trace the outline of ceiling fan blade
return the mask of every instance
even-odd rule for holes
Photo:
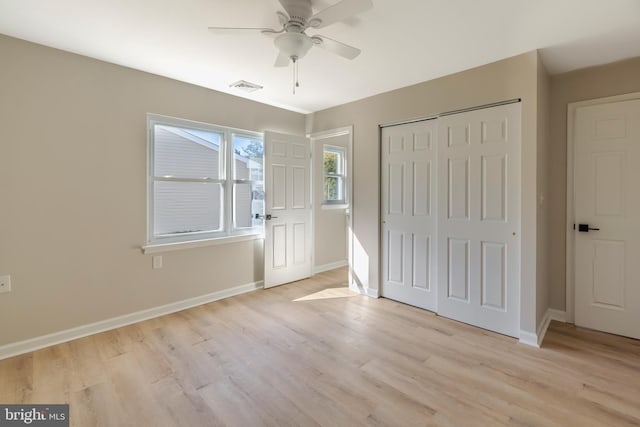
[[[361,53],[360,49],[354,47],[332,39],[325,36],[315,35],[311,38],[315,40],[320,40],[321,42],[316,44],[317,46],[322,48],[328,51],[343,57],[347,59],[353,60]]]
[[[279,1],[281,5],[284,9],[288,15],[291,15],[295,8],[295,6],[293,2],[291,1],[283,0],[279,0]]]
[[[373,7],[372,0],[343,0],[323,10],[312,16],[309,20],[309,26],[316,28],[322,28],[361,13],[370,9]]]
[[[248,27],[208,27],[209,31],[215,32],[234,31],[259,31],[265,33],[276,33],[281,32],[281,30],[277,30],[270,28]]]
[[[279,0],[281,5],[289,16],[290,19],[295,19],[306,20],[312,15],[312,11],[311,4],[310,0]]]
[[[289,57],[282,53],[281,52],[278,56],[274,65],[276,67],[286,67],[289,65],[290,59]]]

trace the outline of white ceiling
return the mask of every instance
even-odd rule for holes
[[[275,11],[283,9],[276,0],[0,0],[0,33],[176,79],[304,113],[312,112],[467,69],[536,49],[542,49],[544,63],[552,74],[640,55],[640,0],[373,0],[374,8],[356,17],[320,30],[307,30],[308,35],[321,34],[362,49],[362,54],[352,62],[315,47],[300,62],[300,88],[292,95],[292,69],[272,67],[277,53],[271,38],[258,33],[213,34],[206,29],[210,26],[279,27]],[[228,87],[240,78],[259,84],[265,89],[249,94]],[[338,1],[333,0],[312,0],[313,8],[318,11]]]

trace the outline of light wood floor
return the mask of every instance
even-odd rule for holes
[[[541,349],[529,348],[509,338],[435,316],[431,313],[383,299],[377,300],[352,294],[345,289],[345,269],[320,274],[314,278],[265,291],[251,293],[9,359],[0,362],[0,403],[70,403],[72,425],[79,426],[332,426],[381,425],[410,426],[431,425],[468,426],[511,425],[525,426],[617,426],[640,425],[640,342],[553,323]]]

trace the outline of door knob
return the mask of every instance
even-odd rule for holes
[[[594,231],[598,231],[601,229],[597,228],[593,228],[589,227],[589,224],[579,224],[578,229],[579,232],[589,232],[590,230]]]

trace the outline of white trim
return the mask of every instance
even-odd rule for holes
[[[321,204],[321,210],[329,210],[348,209],[349,207],[349,205],[347,204]]]
[[[348,260],[342,260],[335,262],[326,264],[318,266],[313,266],[312,270],[312,274],[315,275],[324,272],[347,266],[348,266]]]
[[[217,238],[197,240],[181,242],[163,243],[145,245],[141,248],[144,254],[150,254],[181,250],[195,248],[199,247],[214,246],[239,242],[254,240],[264,239],[264,234],[251,234],[249,235],[244,235],[230,236]]]
[[[549,313],[551,320],[554,320],[563,323],[567,323],[567,315],[566,311],[548,308],[547,313]]]
[[[352,125],[330,130],[317,132],[312,134],[308,134],[307,137],[311,139],[325,139],[343,135],[348,135],[353,133],[353,126]]]
[[[565,322],[575,323],[575,306],[574,259],[574,234],[573,225],[575,222],[574,199],[574,182],[573,178],[574,170],[574,149],[573,130],[576,110],[582,107],[617,102],[640,99],[640,92],[626,94],[571,103],[567,105],[567,185],[566,202],[567,206],[566,217],[566,302]]]
[[[544,337],[545,336],[549,326],[552,319],[552,317],[549,310],[547,310],[541,322],[538,326],[537,331],[537,347],[541,347]]]
[[[540,347],[538,343],[537,334],[521,330],[520,333],[519,343],[522,344],[538,348]]]
[[[380,298],[380,294],[378,289],[370,288],[370,287],[366,289],[366,291],[365,295],[372,298]]]
[[[445,116],[485,109],[491,108],[499,106],[522,102],[522,98],[515,98],[513,99],[492,103],[454,110],[447,111],[411,119],[381,124],[378,127],[383,128],[397,126],[419,122],[437,119],[443,116]]]
[[[541,346],[551,321],[553,320],[561,322],[566,324],[566,312],[559,310],[548,308],[540,324],[537,329],[537,339],[538,347]]]
[[[354,292],[365,296],[377,299],[381,297],[379,294],[378,289],[370,288],[364,288],[360,286],[358,286],[357,282],[354,280],[353,282],[349,284],[349,289]]]
[[[6,345],[0,347],[0,360],[91,335],[147,320],[226,298],[257,290],[263,288],[263,282],[260,281],[234,287],[160,306],[124,315],[65,330]]]
[[[540,348],[545,336],[551,321],[553,320],[566,323],[566,312],[559,310],[548,308],[542,320],[538,326],[535,334],[525,331],[520,331],[520,343]]]

